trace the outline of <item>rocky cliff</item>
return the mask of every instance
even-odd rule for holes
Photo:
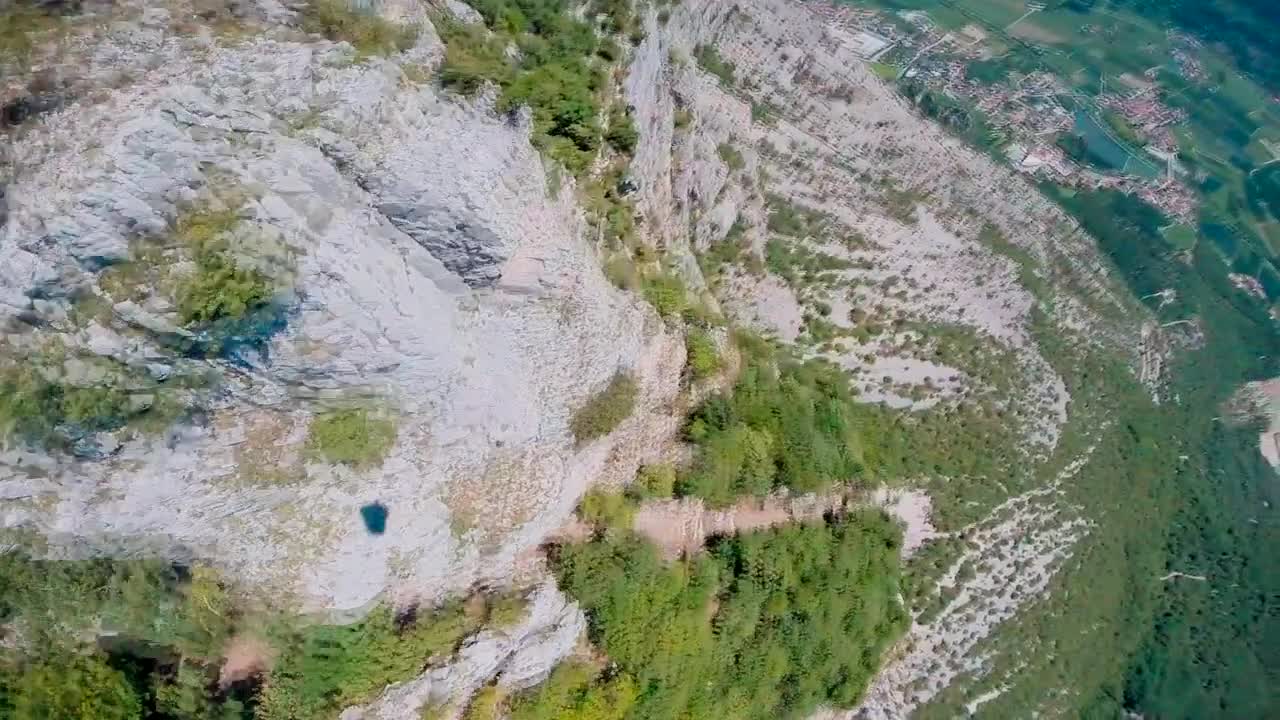
[[[9,122],[0,242],[0,311],[9,373],[35,367],[39,388],[109,388],[105,397],[152,423],[58,424],[45,447],[12,443],[0,456],[0,525],[45,540],[49,554],[143,553],[213,564],[242,584],[294,596],[300,608],[350,617],[380,598],[430,601],[473,585],[539,576],[537,546],[565,521],[591,482],[626,483],[639,464],[668,454],[680,421],[683,335],[637,295],[610,284],[575,187],[531,146],[528,112],[497,113],[492,92],[469,99],[444,91],[432,76],[445,50],[427,9],[474,21],[469,7],[398,0],[365,4],[392,22],[419,29],[405,50],[383,57],[299,31],[293,7],[273,1],[189,3],[84,4],[90,18],[42,48],[0,98],[23,111]],[[1086,236],[1027,183],[921,118],[861,62],[844,32],[796,0],[687,0],[661,9],[647,6],[620,85],[640,131],[630,170],[643,245],[659,249],[691,288],[712,288],[730,317],[846,367],[865,398],[913,412],[988,409],[1017,444],[1014,464],[1052,455],[1069,416],[1070,394],[1034,339],[1035,330],[1137,356],[1145,338],[1136,322],[1109,320],[1132,310]],[[958,595],[993,620],[959,623],[953,633],[917,625],[888,678],[872,688],[871,715],[898,717],[939,691],[998,622],[1040,591],[1083,529],[1011,466],[1003,494],[964,503],[952,526],[988,527],[992,548],[1019,540],[1022,549],[966,582],[950,572],[944,582],[996,591]],[[467,694],[491,678],[525,686],[570,650],[584,623],[578,610],[544,585],[525,625],[476,638],[453,662],[347,713],[350,718],[413,717],[420,706]],[[165,289],[199,268],[208,235],[272,289],[243,322],[191,328],[184,299]],[[331,461],[313,451],[312,428],[318,420],[353,408],[395,429],[379,463]],[[705,274],[696,254],[729,241],[757,257],[798,258],[778,217],[800,223],[828,274],[733,267]],[[616,431],[594,441],[575,442],[570,417],[621,371],[638,382],[636,410]],[[955,500],[957,485],[932,489]],[[930,678],[948,657],[955,667]]]
[[[352,46],[303,36],[276,22],[283,9],[264,2],[234,39],[178,28],[182,7],[110,8],[110,23],[66,42],[52,71],[69,87],[98,88],[12,131],[0,278],[6,354],[25,363],[56,342],[60,356],[41,371],[72,386],[112,383],[140,404],[184,378],[208,378],[205,387],[183,395],[181,416],[158,433],[105,432],[80,440],[77,451],[45,453],[11,446],[0,465],[3,524],[47,537],[52,553],[149,552],[214,563],[234,577],[296,594],[305,609],[356,610],[387,592],[430,599],[486,579],[502,579],[569,513],[590,481],[630,472],[647,453],[658,452],[675,425],[664,409],[676,393],[683,357],[681,342],[645,303],[607,283],[571,191],[550,189],[543,163],[528,141],[527,120],[498,116],[487,98],[468,103],[407,76],[414,64],[432,65],[442,48],[419,9],[417,44],[394,60],[357,58]],[[284,278],[276,320],[240,331],[212,352],[176,322],[174,302],[152,287],[122,287],[113,270],[156,262],[147,250],[168,247],[191,212],[232,212],[235,251]],[[374,404],[394,419],[397,440],[380,467],[358,468],[318,460],[304,452],[308,425],[318,412],[352,403]],[[570,412],[621,369],[638,378],[640,411],[608,438],[578,447],[568,431]],[[383,532],[369,532],[360,509],[376,503],[388,512]]]

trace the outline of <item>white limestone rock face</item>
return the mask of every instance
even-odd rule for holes
[[[0,526],[41,534],[53,555],[95,552],[152,553],[215,564],[237,581],[295,595],[301,610],[358,611],[381,596],[428,601],[478,582],[503,579],[566,517],[589,482],[630,472],[676,432],[666,408],[678,390],[684,347],[647,305],[607,283],[571,192],[551,193],[524,119],[497,116],[485,100],[469,103],[407,78],[403,64],[432,65],[443,49],[427,23],[415,48],[395,60],[357,59],[350,47],[276,30],[226,43],[171,33],[159,23],[83,47],[85,78],[132,68],[132,82],[79,101],[32,123],[9,149],[13,164],[0,243],[0,316],[9,354],[55,339],[72,355],[108,356],[157,379],[193,371],[212,372],[218,384],[199,421],[181,421],[162,436],[102,436],[88,458],[11,448],[0,454]],[[102,295],[103,267],[129,258],[131,242],[170,235],[182,211],[211,199],[239,212],[238,240],[286,264],[285,323],[260,349],[247,347],[209,359],[181,357],[160,341],[184,335],[161,300],[116,303],[86,325],[69,316],[73,298]],[[319,462],[304,451],[309,421],[324,409],[352,401],[388,408],[399,426],[395,445],[380,467],[360,470]],[[577,447],[567,427],[573,411],[621,370],[634,373],[640,389],[635,414],[609,437]],[[361,520],[361,508],[373,502],[388,509],[385,533],[373,535]]]

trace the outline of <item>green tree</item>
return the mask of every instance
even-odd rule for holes
[[[17,720],[131,720],[142,717],[142,703],[137,693],[124,674],[108,665],[101,656],[66,652],[58,652],[32,662],[18,663],[17,667],[8,669],[0,680],[0,708],[9,707],[7,716]]]

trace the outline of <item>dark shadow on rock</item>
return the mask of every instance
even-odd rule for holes
[[[368,532],[374,535],[380,535],[385,532],[389,511],[383,504],[376,502],[361,507],[360,512],[363,521]]]

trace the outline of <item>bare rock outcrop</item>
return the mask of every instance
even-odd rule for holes
[[[74,454],[11,447],[0,456],[0,525],[46,537],[52,555],[145,552],[217,565],[238,582],[295,595],[302,609],[356,612],[381,596],[429,600],[485,580],[501,580],[570,512],[589,483],[612,474],[626,475],[676,429],[664,409],[678,391],[683,344],[641,300],[607,283],[571,192],[550,193],[542,160],[528,142],[527,120],[499,117],[485,98],[469,103],[410,77],[406,67],[436,63],[443,48],[425,19],[415,47],[394,60],[358,57],[351,47],[269,24],[284,9],[264,2],[266,25],[230,39],[175,30],[177,20],[143,2],[134,16],[60,52],[86,86],[115,77],[115,86],[33,120],[14,137],[0,249],[0,312],[7,352],[16,357],[55,344],[77,361],[108,360],[155,383],[196,374],[214,378],[205,402],[162,434],[100,433]],[[275,319],[215,351],[185,352],[202,340],[173,322],[173,308],[154,287],[133,288],[128,299],[105,278],[149,243],[163,244],[191,209],[211,204],[238,217],[233,243],[286,283]],[[308,426],[317,413],[355,402],[384,408],[397,424],[396,443],[376,468],[329,463],[307,451]],[[567,427],[573,411],[621,369],[634,374],[640,391],[633,416],[607,438],[577,446]],[[385,527],[367,527],[360,511],[375,505],[385,514]]]

